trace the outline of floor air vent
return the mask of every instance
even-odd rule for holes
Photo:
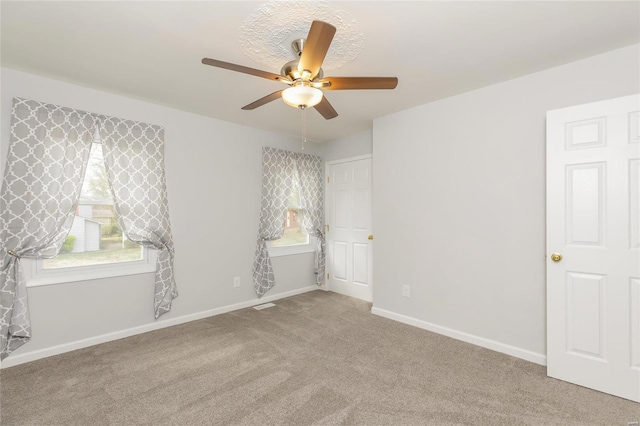
[[[265,309],[268,308],[275,306],[277,306],[273,303],[264,303],[266,304],[257,305],[253,307],[254,309],[259,310]]]

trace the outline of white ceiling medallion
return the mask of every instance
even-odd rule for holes
[[[354,60],[362,50],[364,43],[364,34],[360,32],[358,22],[346,11],[333,8],[325,1],[279,1],[275,0],[264,4],[248,17],[240,28],[239,35],[241,50],[245,55],[269,69],[280,69],[283,64],[295,58],[290,44],[295,40],[306,37],[313,20],[318,20],[326,22],[336,27],[337,31],[323,63],[323,69],[328,70],[338,69],[345,64]]]

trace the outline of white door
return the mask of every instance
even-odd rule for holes
[[[347,161],[327,163],[326,173],[327,177],[326,190],[326,216],[327,271],[328,275],[327,284],[329,290],[368,301],[372,301],[372,209],[371,188],[372,179],[371,168],[372,162],[370,157]]]
[[[640,402],[640,97],[636,95],[551,111],[547,113],[547,360],[549,376],[618,396]],[[553,253],[561,255],[561,259],[552,260]]]

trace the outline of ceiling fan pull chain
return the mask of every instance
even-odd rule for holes
[[[301,149],[303,152],[305,148],[306,138],[306,109],[304,106],[300,106],[300,108],[302,112],[302,140]]]

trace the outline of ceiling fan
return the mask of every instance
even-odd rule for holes
[[[313,21],[306,39],[299,39],[292,42],[292,47],[299,59],[288,62],[282,68],[280,75],[239,65],[208,58],[201,59],[203,64],[235,71],[285,83],[291,87],[270,94],[243,107],[242,110],[252,110],[282,97],[283,101],[291,106],[303,109],[314,107],[326,120],[334,118],[339,115],[323,94],[322,90],[395,89],[399,80],[395,77],[323,77],[321,66],[335,34],[336,28],[330,24],[320,21]]]

